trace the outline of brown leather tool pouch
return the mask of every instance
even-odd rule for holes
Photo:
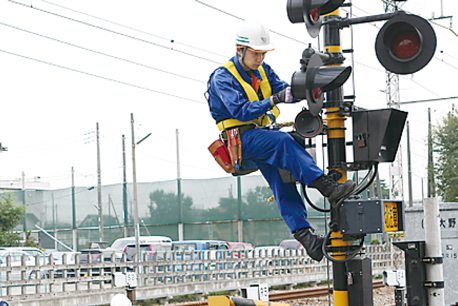
[[[222,139],[217,139],[219,140],[214,141],[208,148],[210,152],[214,157],[217,163],[228,173],[233,173],[235,172],[235,168],[231,160],[230,154],[228,149]]]

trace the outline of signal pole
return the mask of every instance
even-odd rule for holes
[[[307,31],[312,38],[318,37],[322,25],[324,30],[324,53],[316,52],[311,48],[304,50],[301,62],[301,71],[293,74],[291,85],[293,96],[297,99],[306,99],[312,116],[317,116],[324,106],[327,125],[328,170],[333,171],[333,176],[341,182],[345,182],[347,178],[346,170],[356,171],[369,169],[368,175],[353,192],[356,197],[370,185],[378,174],[378,164],[384,162],[394,163],[407,113],[391,107],[393,100],[399,105],[399,89],[396,81],[394,93],[392,89],[393,80],[398,78],[396,74],[413,74],[427,65],[434,55],[437,43],[436,36],[432,27],[425,18],[397,10],[396,3],[403,0],[391,0],[387,9],[393,7],[393,13],[353,18],[341,18],[339,8],[344,5],[351,6],[343,0],[288,0],[287,5],[288,18],[293,23],[305,23]],[[330,231],[323,246],[323,253],[333,264],[334,300],[336,306],[369,306],[373,304],[371,259],[360,255],[366,234],[405,231],[404,201],[377,199],[371,200],[351,199],[347,198],[331,204],[331,214]],[[385,69],[392,73],[388,78],[387,89],[390,109],[370,110],[358,110],[353,108],[354,96],[344,97],[342,87],[351,72],[351,67],[342,66],[344,59],[341,48],[339,30],[353,25],[376,21],[387,21],[377,34],[375,51],[379,61]],[[346,162],[345,119],[352,116],[353,130],[353,162]],[[323,92],[326,92],[326,102],[323,106]],[[359,218],[365,213],[368,218]],[[359,240],[359,245],[350,243]]]
[[[328,124],[327,136],[329,168],[339,171],[342,175],[340,183],[347,181],[347,175],[346,171],[341,169],[341,163],[346,162],[345,133],[345,117],[339,114],[340,107],[343,102],[343,91],[341,86],[336,89],[326,93],[326,117]],[[347,284],[346,267],[345,262],[333,261],[334,303],[335,306],[348,306],[348,297]],[[323,28],[324,38],[324,50],[338,57],[341,56],[340,34],[338,28],[327,25]],[[344,241],[341,231],[331,233],[331,247],[345,247],[351,243]],[[340,8],[325,16],[325,20],[340,19]],[[345,252],[335,252],[332,257],[337,260],[345,260]],[[331,209],[331,219],[335,220],[336,209]]]

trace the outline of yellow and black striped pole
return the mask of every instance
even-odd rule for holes
[[[256,300],[230,296],[209,296],[208,299],[208,305],[211,306],[294,306],[289,304],[263,301]]]
[[[345,141],[345,117],[339,114],[340,107],[343,102],[343,93],[342,86],[332,91],[326,93],[326,118],[328,126],[327,130],[328,154],[329,168],[341,172],[342,176],[339,182],[345,182],[347,179],[346,171],[341,169],[341,163],[346,162]],[[346,273],[346,266],[344,262],[333,261],[334,306],[348,306],[348,297]],[[325,51],[337,56],[338,59],[341,55],[340,36],[339,29],[325,25],[323,30],[324,36],[324,45]],[[331,247],[344,247],[350,244],[342,239],[342,232],[331,232]],[[338,9],[325,16],[325,19],[331,19],[340,18],[340,9]],[[333,259],[340,260],[345,259],[345,253],[336,253],[332,253]],[[336,213],[333,209],[331,212],[331,220]],[[337,66],[342,64],[333,64]]]

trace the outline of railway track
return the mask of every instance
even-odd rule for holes
[[[332,293],[332,286],[329,290],[326,286],[322,288],[317,288],[298,290],[283,292],[269,293],[269,301],[275,302],[279,302],[287,300],[293,300],[297,299],[308,298],[319,297],[327,295],[330,290]],[[198,301],[196,302],[192,302],[180,304],[176,304],[173,306],[204,306],[208,305],[206,301]],[[373,284],[373,289],[379,288],[384,286],[382,281],[374,281]]]
[[[290,300],[306,298],[319,297],[327,295],[329,291],[332,293],[332,286],[329,290],[328,287],[318,288],[299,290],[285,292],[279,293],[269,293],[269,300],[272,301],[277,302],[285,300]],[[379,288],[383,286],[383,281],[378,281],[373,283],[373,289]]]

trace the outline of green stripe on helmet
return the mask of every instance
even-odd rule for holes
[[[248,37],[237,36],[237,42],[244,43],[250,43],[250,41]]]

